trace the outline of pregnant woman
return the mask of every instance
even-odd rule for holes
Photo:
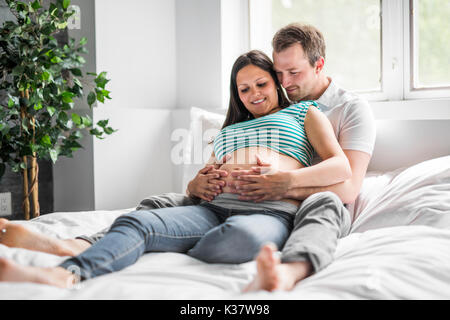
[[[225,186],[222,192],[211,201],[202,201],[200,205],[135,211],[117,218],[106,235],[83,253],[68,259],[56,267],[44,268],[19,265],[7,259],[0,259],[0,281],[11,281],[44,283],[61,287],[70,287],[76,282],[120,270],[134,263],[146,252],[180,252],[209,263],[242,263],[252,260],[264,243],[271,242],[282,248],[291,230],[295,214],[300,204],[298,200],[290,199],[271,201],[254,202],[238,200],[238,196]],[[290,105],[279,84],[270,59],[263,52],[251,51],[237,58],[232,70],[230,89],[230,105],[224,125],[214,142],[214,151],[209,162],[214,163],[218,159],[226,159],[219,169],[229,173],[241,169],[250,169],[262,158],[278,170],[292,170],[311,165],[313,150],[325,161],[335,161],[336,169],[332,176],[322,177],[328,181],[333,180],[337,183],[346,179],[351,175],[349,163],[337,141],[330,123],[312,101]],[[314,180],[323,179],[319,174]]]

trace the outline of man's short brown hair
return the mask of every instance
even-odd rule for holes
[[[314,66],[315,62],[321,57],[325,58],[325,47],[326,49],[324,38],[321,32],[313,26],[299,23],[292,23],[279,30],[274,36],[272,41],[272,45],[275,52],[280,52],[297,43],[301,45],[311,65]]]

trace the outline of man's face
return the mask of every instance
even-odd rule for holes
[[[294,101],[309,100],[313,100],[317,97],[313,97],[313,91],[318,80],[318,73],[316,72],[316,68],[311,66],[305,53],[301,45],[299,44],[295,44],[280,52],[273,52],[274,68],[281,84],[285,89],[290,100]]]

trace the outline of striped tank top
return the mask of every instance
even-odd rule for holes
[[[303,101],[283,109],[275,113],[254,119],[230,125],[222,129],[216,137],[214,141],[214,151],[217,159],[222,159],[224,156],[242,148],[261,146],[269,148],[277,152],[291,157],[297,160],[305,166],[310,166],[312,162],[314,150],[307,137],[304,126],[304,120],[309,107],[313,105],[318,108],[317,104],[313,101]]]

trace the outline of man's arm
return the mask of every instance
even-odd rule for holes
[[[260,169],[269,169],[267,174],[257,174],[249,172],[245,175],[245,171],[236,172],[232,172],[232,176],[236,176],[240,182],[235,182],[236,188],[242,196],[261,197],[255,201],[272,200],[277,200],[287,198],[295,198],[295,193],[291,196],[287,195],[288,191],[304,187],[316,187],[327,186],[339,183],[345,181],[350,178],[352,173],[350,164],[345,154],[341,148],[336,138],[331,124],[326,116],[314,107],[310,107],[305,118],[305,131],[312,146],[323,161],[315,165],[293,170],[285,170],[271,167],[271,165],[264,167]],[[245,182],[253,182],[250,184],[245,184]],[[256,171],[256,167],[251,169]]]
[[[367,170],[371,157],[369,154],[361,151],[349,150],[343,150],[349,161],[352,172],[352,176],[343,182],[328,186],[322,187],[310,187],[296,188],[292,189],[287,192],[287,197],[302,200],[315,193],[325,191],[331,191],[338,195],[343,202],[347,204],[352,203],[355,201],[358,195]]]
[[[291,198],[300,200],[304,200],[311,195],[318,192],[329,191],[333,192],[339,196],[343,203],[350,203],[354,202],[359,193],[360,188],[364,179],[371,156],[366,152],[351,150],[343,150],[349,162],[352,173],[351,178],[339,183],[333,185],[317,187],[303,187],[293,188],[288,186],[292,184],[288,180],[289,175],[282,173],[271,175],[266,175],[266,178],[254,179],[256,182],[238,180],[230,183],[229,186],[234,189],[234,193],[240,194],[239,199],[250,201],[279,200],[286,198]],[[240,175],[258,174],[260,170],[257,167],[255,172],[250,172],[253,170],[243,170],[240,172],[236,171],[231,174],[236,177]],[[263,190],[264,195],[261,195],[261,190]],[[257,191],[254,191],[256,186]]]

